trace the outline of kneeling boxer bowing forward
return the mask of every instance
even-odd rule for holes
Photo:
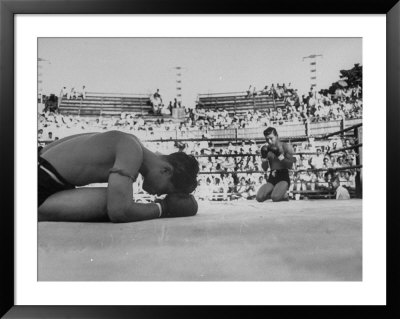
[[[38,168],[38,221],[74,221],[85,222],[96,221],[129,222],[145,220],[163,217],[175,217],[192,216],[197,213],[197,202],[190,193],[196,188],[199,169],[197,160],[192,156],[182,153],[175,153],[168,155],[161,155],[153,153],[142,145],[138,138],[132,135],[116,131],[111,131],[103,133],[93,133],[73,135],[59,140],[48,145],[39,151]],[[168,194],[164,200],[154,203],[134,203],[133,198],[133,184],[139,173],[143,176],[143,189],[151,194],[157,195]],[[108,187],[93,187],[75,188],[93,183],[103,183],[108,181]]]
[[[271,126],[264,131],[264,135],[267,143],[261,147],[262,166],[264,171],[267,171],[268,167],[270,167],[270,173],[266,184],[262,185],[258,191],[256,197],[257,201],[262,202],[270,198],[274,201],[288,200],[288,197],[286,193],[290,184],[289,169],[291,169],[295,159],[293,156],[293,148],[288,144],[280,141],[276,129]]]

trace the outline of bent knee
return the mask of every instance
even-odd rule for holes
[[[266,199],[267,201],[268,195],[266,195],[263,193],[259,194],[256,194],[256,201],[259,202],[264,202]]]
[[[265,198],[261,196],[257,195],[256,196],[256,200],[257,202],[261,202],[265,201]]]
[[[277,202],[282,200],[284,196],[285,195],[272,195],[271,198],[273,202]]]

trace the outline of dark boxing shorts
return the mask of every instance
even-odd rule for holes
[[[282,169],[280,170],[275,170],[275,176],[272,175],[272,171],[270,174],[267,180],[267,182],[268,182],[275,186],[278,182],[282,181],[286,181],[288,184],[289,187],[290,185],[289,169]]]
[[[48,161],[40,157],[38,159],[38,207],[49,197],[55,193],[61,191],[75,188],[75,186],[67,182]],[[58,180],[58,181],[50,174],[52,173]]]

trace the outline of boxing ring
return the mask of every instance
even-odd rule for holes
[[[362,281],[362,236],[361,199],[352,199],[347,201],[325,200],[312,200],[281,202],[199,202],[199,212],[195,217],[168,219],[159,219],[136,223],[116,224],[45,222],[39,223],[38,259],[38,280],[52,281],[236,281]]]
[[[330,199],[318,200],[293,200],[286,202],[226,201],[199,201],[198,214],[193,217],[161,219],[126,224],[92,223],[39,222],[38,227],[38,280],[43,281],[358,281],[362,280],[362,200],[358,198],[340,201]],[[361,137],[355,132],[356,145],[352,146],[357,152],[357,184],[361,184]],[[361,125],[346,130],[357,130]],[[334,134],[344,134],[343,130]],[[356,193],[361,194],[359,188]]]

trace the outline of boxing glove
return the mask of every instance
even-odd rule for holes
[[[268,148],[267,146],[263,146],[261,149],[261,157],[262,159],[266,159],[267,157],[268,152]]]
[[[269,145],[268,147],[268,151],[272,152],[273,153],[277,156],[281,155],[283,152],[283,150],[281,146],[275,145]]]
[[[195,199],[192,195],[188,194],[178,193],[168,194],[163,200],[155,201],[160,204],[161,208],[161,218],[180,217],[185,217],[197,215],[196,214],[198,210],[198,205]]]

